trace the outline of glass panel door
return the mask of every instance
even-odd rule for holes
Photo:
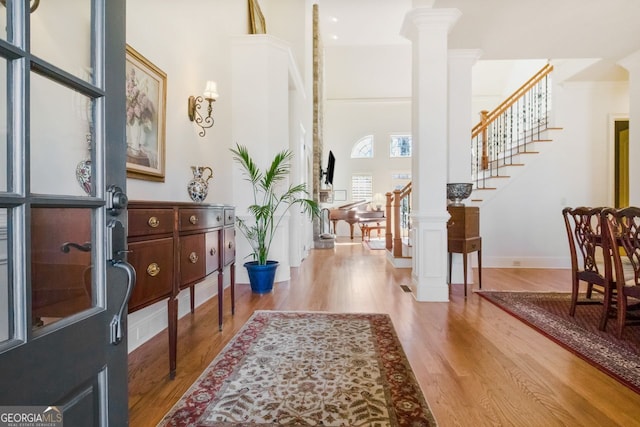
[[[125,261],[125,207],[109,203],[115,188],[126,188],[124,127],[125,0],[0,0],[0,20],[4,20],[0,34],[0,228],[0,412],[15,406],[55,406],[63,417],[64,425],[127,425],[127,373],[126,317],[126,305],[135,274]]]

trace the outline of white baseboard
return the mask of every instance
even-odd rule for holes
[[[394,257],[392,253],[388,251],[386,251],[386,256],[388,261],[396,268],[412,268],[412,258],[402,257],[403,258],[398,258]]]
[[[559,269],[564,269],[571,268],[571,262],[569,257],[487,257],[483,256],[482,261],[483,268],[536,268]],[[475,262],[473,266],[477,266]]]

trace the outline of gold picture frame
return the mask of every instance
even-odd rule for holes
[[[248,0],[249,10],[249,14],[250,34],[266,34],[266,25],[264,16],[259,5],[258,0]]]
[[[166,120],[166,74],[133,48],[127,44],[126,49],[126,127],[127,157],[126,161],[127,177],[137,179],[164,182],[165,178],[165,142]]]

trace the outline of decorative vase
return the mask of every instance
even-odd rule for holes
[[[91,177],[92,171],[91,164],[91,160],[82,160],[77,164],[76,169],[76,178],[78,182],[87,195],[91,195]]]
[[[200,203],[204,201],[208,193],[208,183],[211,178],[213,174],[211,168],[206,166],[191,166],[193,174],[193,179],[189,181],[187,188],[190,198],[195,202]],[[209,172],[207,177],[205,178],[204,174],[207,170]]]
[[[86,134],[87,149],[88,153],[87,158],[77,163],[76,168],[76,177],[77,181],[81,187],[87,195],[91,195],[92,187],[91,179],[92,177],[92,169],[90,157],[91,150],[92,134],[92,130]]]
[[[261,265],[256,261],[245,262],[244,266],[247,270],[251,287],[253,293],[262,294],[272,292],[276,270],[279,264],[277,261],[267,261],[267,265]]]
[[[473,188],[473,183],[447,183],[447,198],[451,201],[450,206],[464,206],[464,202],[463,204],[462,201],[470,196]]]

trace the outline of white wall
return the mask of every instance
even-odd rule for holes
[[[209,193],[206,202],[229,203],[233,201],[233,186],[229,179],[231,175],[231,155],[228,150],[233,144],[231,132],[231,47],[230,38],[236,35],[247,34],[248,3],[229,0],[191,0],[187,2],[136,0],[127,2],[127,43],[143,55],[167,74],[166,175],[164,183],[128,179],[129,199],[190,201],[186,188],[187,182],[192,178],[191,165],[210,166],[213,170],[213,178],[209,183]],[[218,84],[219,99],[215,102],[213,114],[215,123],[202,138],[197,135],[199,129],[187,118],[187,100],[190,95],[202,95],[206,80],[215,80]]]
[[[246,1],[228,0],[190,0],[184,3],[165,0],[136,0],[127,2],[127,43],[133,47],[167,74],[166,176],[164,183],[128,179],[128,197],[133,200],[157,200],[190,201],[185,187],[192,176],[190,165],[209,166],[213,169],[213,177],[209,182],[209,193],[205,202],[236,205],[244,199],[238,195],[241,180],[234,176],[234,164],[229,149],[237,142],[246,144],[250,141],[237,140],[232,124],[239,115],[232,103],[232,86],[234,75],[232,67],[232,40],[248,33],[248,6]],[[304,22],[310,23],[310,1],[303,6],[290,0],[272,0],[261,3],[268,28],[274,29],[282,38],[291,38],[294,54],[307,55],[310,36],[304,36],[304,24],[286,29],[282,16],[283,10],[305,17]],[[129,315],[129,350],[133,350],[167,326],[166,302],[163,301]],[[204,139],[197,135],[199,129],[187,117],[187,100],[190,95],[200,95],[207,80],[216,80],[220,97],[214,105],[214,126],[207,130]],[[196,286],[196,304],[200,304],[217,293],[216,277],[210,277]],[[300,108],[299,116],[290,116],[286,102],[284,107],[272,112],[305,123],[310,117],[310,107]],[[237,240],[238,256],[237,265],[238,283],[247,283],[243,278],[243,237],[238,233]],[[188,292],[179,294],[179,317],[189,312]],[[297,96],[304,96],[310,84],[305,79],[311,71],[305,70],[302,84],[297,82]],[[280,148],[290,148],[286,134]],[[273,153],[261,153],[258,157],[271,158]],[[263,70],[258,68],[251,70],[258,77]],[[296,99],[292,103],[298,106],[305,101]],[[300,142],[300,131],[292,137]],[[249,92],[246,96],[249,101],[252,96]],[[301,62],[294,57],[295,64]],[[228,284],[229,275],[224,277]]]
[[[564,129],[550,134],[553,141],[537,156],[527,156],[527,163],[520,174],[480,207],[481,233],[483,240],[483,267],[511,267],[517,265],[525,267],[570,268],[567,238],[562,219],[561,210],[565,207],[613,205],[613,189],[610,184],[611,169],[610,118],[612,114],[625,114],[628,110],[628,83],[613,82],[609,83],[567,83],[554,85],[554,101],[555,125]]]
[[[209,182],[209,191],[205,202],[233,204],[234,185],[231,176],[232,161],[229,149],[233,145],[231,122],[231,38],[248,32],[248,3],[231,0],[190,0],[186,2],[147,0],[127,1],[127,43],[167,74],[166,125],[166,171],[164,183],[127,179],[128,196],[132,200],[161,200],[191,202],[185,186],[193,176],[190,165],[209,166],[213,169],[213,177]],[[128,320],[130,352],[168,326],[166,300],[130,314]],[[190,95],[201,96],[207,79],[218,82],[219,99],[215,102],[213,113],[215,124],[206,131],[205,137],[198,137],[198,128],[187,118],[187,100]],[[216,275],[209,277],[196,287],[196,305],[200,304],[217,293]],[[189,312],[188,290],[179,294],[179,317]],[[225,273],[225,280],[227,284],[230,276]]]
[[[378,98],[405,99],[411,96],[411,46],[407,41],[407,45],[367,46],[334,46],[325,48],[325,91],[327,100],[348,99],[374,99]]]
[[[534,60],[483,60],[477,61],[473,67],[472,74],[472,93],[473,91],[471,124],[474,126],[480,121],[480,111],[485,110],[491,111],[499,105],[509,96],[519,88],[548,62],[545,60]]]

